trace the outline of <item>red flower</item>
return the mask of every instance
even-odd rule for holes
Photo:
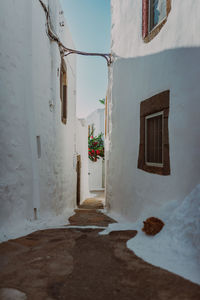
[[[89,137],[92,139],[93,139],[93,136]]]
[[[92,149],[92,153],[95,153],[94,149]]]
[[[99,155],[100,153],[100,151],[98,150],[96,150],[96,154]]]

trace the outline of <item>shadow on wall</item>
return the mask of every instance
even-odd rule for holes
[[[166,50],[158,53],[142,57],[130,58],[122,58],[118,57],[113,66],[112,99],[112,121],[113,125],[111,136],[112,147],[107,180],[107,188],[110,192],[108,196],[108,202],[112,209],[132,219],[137,218],[148,210],[155,209],[170,200],[181,200],[188,194],[199,181],[200,175],[200,165],[199,160],[200,138],[199,128],[200,124],[199,118],[200,106],[200,87],[199,83],[200,73],[200,47],[193,47],[191,48],[182,48]],[[170,155],[171,175],[165,176],[151,174],[137,168],[140,134],[140,102],[165,90],[170,90],[169,125],[169,139]]]

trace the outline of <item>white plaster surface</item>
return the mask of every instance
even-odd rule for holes
[[[16,289],[10,288],[1,288],[0,291],[0,299],[5,300],[26,300],[27,298],[26,294]]]
[[[94,162],[88,159],[88,163],[89,177],[89,187],[90,191],[98,190],[103,188],[103,159],[101,158]]]
[[[137,229],[137,224],[141,226],[143,218],[154,216],[163,217],[166,222],[166,226],[156,238],[150,238],[141,233],[128,244],[140,256],[150,262],[161,266],[199,283],[199,264],[196,250],[200,249],[193,242],[199,238],[200,232],[198,223],[200,218],[199,211],[199,193],[200,165],[199,156],[200,142],[199,121],[200,103],[200,90],[199,86],[200,70],[200,37],[198,33],[198,12],[200,8],[200,1],[172,0],[172,8],[166,23],[157,36],[150,43],[144,43],[142,39],[142,0],[130,1],[111,0],[112,12],[112,51],[115,56],[115,61],[110,68],[109,75],[108,100],[109,116],[109,130],[106,140],[107,157],[106,162],[106,205],[112,215],[125,219],[132,224],[130,228]],[[171,175],[163,176],[148,173],[137,168],[140,136],[140,102],[165,90],[170,90],[169,133],[170,157]],[[176,207],[180,207],[181,212],[172,210]],[[193,194],[185,198],[196,187]],[[113,228],[118,225],[112,224]],[[156,263],[156,254],[158,258]],[[193,200],[196,204],[192,204]]]
[[[89,191],[88,168],[88,127],[87,123],[85,119],[78,119],[77,122],[77,137],[76,141],[77,153],[81,155],[81,176],[80,180],[81,188],[81,192],[80,200],[81,204],[85,199],[92,197]]]
[[[104,135],[105,129],[105,110],[103,107],[102,109],[98,109],[93,112],[86,118],[88,126],[89,124],[91,127],[93,123],[94,125],[94,136],[96,136],[103,132]]]
[[[168,201],[183,199],[199,181],[200,175],[200,170],[199,151],[200,147],[199,116],[200,106],[199,95],[200,91],[199,88],[200,66],[196,62],[200,60],[200,53],[199,48],[184,48],[182,49],[167,50],[160,53],[138,58],[118,59],[115,63],[113,69],[112,96],[112,125],[109,167],[107,177],[107,187],[109,191],[107,198],[111,209],[125,216],[134,221],[145,211],[151,213],[159,206]],[[137,168],[138,155],[139,149],[140,113],[140,102],[154,95],[168,89],[170,90],[169,132],[170,156],[171,173],[168,177],[148,173]]]
[[[82,203],[85,199],[90,198],[97,197],[99,196],[92,193],[92,190],[103,190],[102,185],[103,176],[102,171],[102,159],[100,159],[96,162],[91,162],[88,158],[88,124],[86,119],[78,119],[77,121],[77,125],[76,148],[77,154],[81,154],[81,180],[80,178],[81,184],[81,197],[80,202]],[[98,118],[98,122],[99,120],[101,118]],[[100,133],[101,131],[102,130],[98,131]],[[95,119],[93,119],[94,121],[95,123]],[[99,117],[98,113],[97,116]]]
[[[76,65],[75,56],[70,56],[66,59],[68,87],[67,122],[65,126],[61,121],[61,110],[59,74],[60,70],[60,56],[57,45],[47,37],[45,25],[46,21],[44,12],[38,0],[31,1],[21,0],[2,0],[0,6],[0,88],[1,110],[0,122],[1,132],[1,146],[0,207],[0,226],[7,230],[11,229],[26,220],[34,220],[34,208],[37,208],[38,217],[42,218],[46,213],[54,215],[60,215],[66,207],[71,208],[75,206],[76,190],[76,176],[75,165],[73,164],[75,152],[76,106]],[[74,47],[70,34],[65,23],[65,27],[60,27],[59,23],[64,17],[58,13],[61,8],[58,0],[45,0],[44,4],[49,4],[51,14],[52,26],[65,44],[70,47]],[[36,136],[40,136],[41,144],[41,159],[37,155]]]
[[[109,160],[106,165],[107,171],[106,201],[111,210],[122,215],[130,220],[135,221],[144,213],[152,214],[158,207],[169,201],[178,201],[184,198],[194,187],[199,182],[200,174],[200,164],[199,157],[200,141],[199,122],[200,102],[199,97],[200,91],[199,87],[200,65],[196,62],[200,61],[200,44],[199,35],[192,35],[197,31],[198,24],[197,11],[200,5],[199,1],[190,2],[186,1],[172,1],[172,8],[167,22],[156,38],[146,45],[142,40],[138,17],[142,16],[139,12],[142,1],[117,1],[112,1],[112,21],[113,25],[112,34],[113,47],[118,56],[110,70],[109,99],[111,125],[108,139],[107,156]],[[137,168],[139,147],[140,115],[140,102],[158,93],[170,89],[169,134],[171,172],[170,176],[162,176],[148,173]],[[186,12],[191,23],[187,26],[197,27],[191,32],[185,30],[184,18]],[[176,17],[178,9],[180,16]],[[131,44],[125,48],[127,42]],[[135,43],[129,41],[133,39]]]
[[[56,228],[66,228],[66,227],[69,223],[68,219],[73,215],[74,215],[74,210],[72,209],[64,209],[62,213],[57,216],[54,215],[50,212],[45,213],[44,215],[40,217],[40,219],[32,221],[26,220],[21,219],[23,220],[17,222],[15,226],[7,226],[7,223],[6,225],[1,227],[0,236],[0,242],[3,242],[11,239],[15,239],[29,234],[36,231],[41,230]]]
[[[85,119],[77,119],[76,132],[77,130],[76,144],[77,154],[81,154],[81,197],[80,202],[82,203],[85,199],[94,197],[95,196],[92,192],[92,190],[99,190],[104,189],[103,178],[104,174],[103,163],[104,163],[101,158],[96,162],[91,162],[88,158],[88,126],[90,125],[92,129],[92,123],[94,126],[94,137],[101,133],[105,134],[104,133],[105,127],[105,109],[98,109],[93,112]]]
[[[186,0],[171,0],[172,5],[170,14],[169,14],[167,22],[156,37],[149,43],[144,43],[142,39],[142,0],[127,0],[123,1],[119,0],[111,0],[112,21],[111,32],[112,37],[111,44],[112,53],[120,57],[136,57],[159,52],[168,49],[174,49],[184,47],[198,47],[200,44],[200,38],[198,26],[199,20],[200,0],[195,0],[190,1]]]
[[[89,180],[89,189],[90,191],[104,188],[104,184],[103,180],[105,180],[104,176],[105,178],[104,162],[102,158],[101,158],[96,162],[92,162],[92,161],[88,159]],[[91,129],[93,124],[94,126],[94,131],[93,136],[97,136],[102,133],[103,133],[102,139],[103,138],[104,140],[105,126],[105,110],[103,107],[102,109],[98,109],[93,112],[86,118],[88,126],[89,126],[89,124]]]
[[[121,230],[137,230],[138,232],[136,236],[127,242],[127,246],[139,257],[152,264],[168,270],[194,282],[200,284],[200,202],[200,185],[199,183],[183,201],[172,201],[164,205],[154,213],[154,216],[163,220],[165,224],[162,230],[155,236],[148,236],[141,230],[143,226],[143,221],[149,216],[148,214],[141,216],[137,222],[131,223],[114,213],[109,214],[112,218],[116,219],[119,223],[110,224],[104,231],[98,234],[107,234],[112,231]]]

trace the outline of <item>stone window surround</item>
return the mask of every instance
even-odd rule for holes
[[[138,168],[147,172],[162,175],[170,175],[170,168],[169,145],[169,138],[168,127],[169,105],[169,100],[170,92],[171,91],[167,90],[151,97],[141,102],[140,107],[140,142],[139,149],[138,164]],[[145,163],[145,118],[146,116],[163,111],[164,118],[163,139],[163,166],[150,166]]]
[[[166,0],[166,6],[167,8],[166,17],[150,31],[149,30],[149,0],[143,0],[142,5],[142,33],[143,41],[146,43],[150,42],[160,31],[164,25],[167,21],[168,16],[171,10],[171,0]]]

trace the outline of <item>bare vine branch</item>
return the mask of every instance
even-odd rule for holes
[[[56,33],[55,34],[53,30],[51,27],[50,16],[49,11],[45,4],[44,4],[42,0],[39,0],[40,3],[44,10],[46,17],[46,30],[47,34],[51,40],[56,42],[58,44],[61,56],[67,56],[71,54],[76,54],[86,56],[99,56],[105,58],[109,67],[112,62],[112,56],[111,54],[103,53],[95,53],[79,51],[74,49],[71,49],[65,46],[60,40]]]

